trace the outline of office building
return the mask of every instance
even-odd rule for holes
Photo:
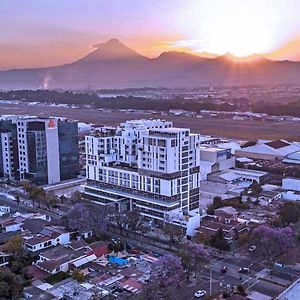
[[[38,184],[53,184],[58,182],[76,177],[79,171],[78,134],[77,122],[68,120],[63,118],[40,118],[32,116],[2,116],[0,123],[0,175],[13,180],[19,180],[28,179]]]

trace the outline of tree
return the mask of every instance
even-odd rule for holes
[[[297,203],[291,202],[287,202],[280,206],[279,211],[280,220],[282,224],[282,225],[286,226],[292,223],[297,223],[300,218],[300,205]]]
[[[24,192],[28,193],[30,192],[32,188],[31,184],[29,180],[23,180],[20,182],[22,187],[24,191]]]
[[[262,192],[262,188],[260,184],[259,184],[255,179],[249,187],[249,189],[251,189],[254,195],[257,195]]]
[[[84,282],[85,278],[85,276],[80,270],[76,268],[76,269],[73,270],[72,277],[73,279],[79,282]]]
[[[71,201],[75,203],[78,203],[82,201],[82,197],[80,192],[79,191],[75,191],[72,195],[71,197]]]
[[[15,235],[8,240],[4,246],[4,251],[10,254],[10,264],[9,262],[10,267],[13,272],[17,273],[21,272],[24,267],[31,264],[32,262],[32,257],[29,251],[23,247],[23,240],[21,235]]]
[[[29,197],[32,201],[33,206],[35,205],[35,201],[38,201],[39,207],[40,207],[42,199],[45,195],[45,192],[43,188],[42,187],[38,187],[34,185],[31,185],[31,188],[28,193],[29,193]]]
[[[5,251],[12,255],[16,255],[16,254],[21,252],[24,248],[23,247],[23,239],[21,235],[14,235],[6,242],[4,247]]]
[[[213,199],[213,203],[214,209],[216,209],[224,206],[223,202],[221,197],[217,196],[216,195]]]
[[[246,296],[247,294],[244,286],[241,284],[242,285],[238,285],[237,288],[238,292],[243,296]]]
[[[50,212],[52,206],[52,209],[54,206],[58,204],[59,201],[57,197],[54,193],[50,192],[46,192],[45,194],[41,196],[41,203],[45,205],[48,209]]]
[[[19,206],[20,202],[20,197],[18,195],[14,198],[16,198],[17,205]]]
[[[120,240],[122,239],[118,239],[116,240],[111,240],[108,246],[108,249],[111,251],[113,251],[117,253],[118,252],[123,252],[121,251],[125,250],[125,245],[123,241]]]
[[[64,217],[65,224],[69,229],[74,230],[84,229],[85,230],[92,230],[96,233],[101,233],[107,231],[108,225],[108,211],[106,207],[100,205],[88,203],[76,203]]]
[[[275,228],[268,225],[261,225],[254,229],[252,233],[252,237],[254,241],[258,248],[260,248],[263,254],[268,261],[272,264],[275,258],[284,251],[285,251],[293,245],[293,233],[290,227]]]
[[[211,204],[207,206],[207,212],[206,210],[207,214],[212,215],[216,214],[215,213],[215,209],[213,204]]]
[[[210,242],[211,246],[212,246],[220,250],[228,251],[230,248],[229,244],[228,243],[225,239],[224,237],[224,233],[222,229],[223,228],[219,228],[215,234],[211,239]]]
[[[166,223],[162,229],[165,234],[169,237],[169,241],[170,243],[169,245],[171,248],[172,244],[177,243],[181,241],[182,232],[182,228],[180,226],[176,226],[176,225],[170,223]]]
[[[0,298],[3,299],[17,299],[21,294],[23,290],[22,286],[15,275],[9,269],[5,268],[6,269],[0,269]]]
[[[187,278],[189,281],[190,275],[193,271],[194,273],[196,278],[197,273],[197,269],[199,262],[203,261],[207,261],[209,254],[204,248],[202,244],[196,243],[194,243],[189,241],[181,245],[181,249],[183,249],[181,257],[181,262],[183,266],[183,267],[186,271]]]
[[[141,216],[138,211],[134,210],[133,211],[119,212],[114,213],[109,216],[109,220],[110,224],[112,224],[116,225],[122,235],[124,231],[127,237],[129,233],[129,230],[134,232],[141,231],[144,233],[150,229],[144,225]]]
[[[159,286],[164,287],[179,287],[180,283],[185,277],[185,273],[181,263],[181,259],[177,256],[170,254],[166,254],[159,258],[157,263],[153,265],[150,275],[150,281],[159,283]]]

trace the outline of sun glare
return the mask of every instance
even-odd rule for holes
[[[194,41],[194,46],[190,47],[192,52],[207,52],[221,55],[229,53],[237,57],[245,57],[250,55],[267,53],[275,50],[281,42],[277,32],[283,31],[278,26],[277,19],[272,15],[269,7],[267,7],[265,2],[255,1],[251,5],[247,5],[244,1],[237,0],[225,1],[216,1],[210,0],[216,5],[209,5],[203,6],[202,2],[195,1],[193,6],[187,9],[180,24],[182,31],[182,41]],[[200,42],[202,47],[198,46]]]
[[[264,25],[257,17],[255,18],[248,14],[238,16],[234,15],[231,16],[227,15],[219,18],[215,24],[210,29],[208,37],[207,46],[213,53],[223,54],[228,52],[237,57],[243,57],[258,53],[264,53],[270,51],[272,47],[272,42],[268,36],[267,31]]]

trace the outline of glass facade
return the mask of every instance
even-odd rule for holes
[[[60,122],[59,120],[58,125],[59,151],[60,163],[60,179],[61,181],[69,179],[76,177],[79,173],[79,157],[78,130],[78,126],[77,122]]]

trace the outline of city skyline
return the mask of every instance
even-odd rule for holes
[[[300,21],[297,15],[300,5],[299,1],[238,1],[234,0],[222,1],[184,1],[180,0],[172,1],[153,1],[149,2],[132,0],[121,3],[117,1],[87,1],[78,0],[74,1],[64,0],[57,2],[46,0],[41,3],[31,0],[25,2],[17,0],[11,1],[3,0],[0,5],[1,16],[0,23],[1,40],[0,45],[0,56],[6,59],[0,61],[0,70],[15,68],[49,66],[70,63],[92,51],[94,45],[112,38],[117,38],[147,57],[157,57],[161,52],[173,50],[189,52],[193,54],[202,56],[221,55],[228,53],[241,57],[257,54],[274,60],[300,60]]]

